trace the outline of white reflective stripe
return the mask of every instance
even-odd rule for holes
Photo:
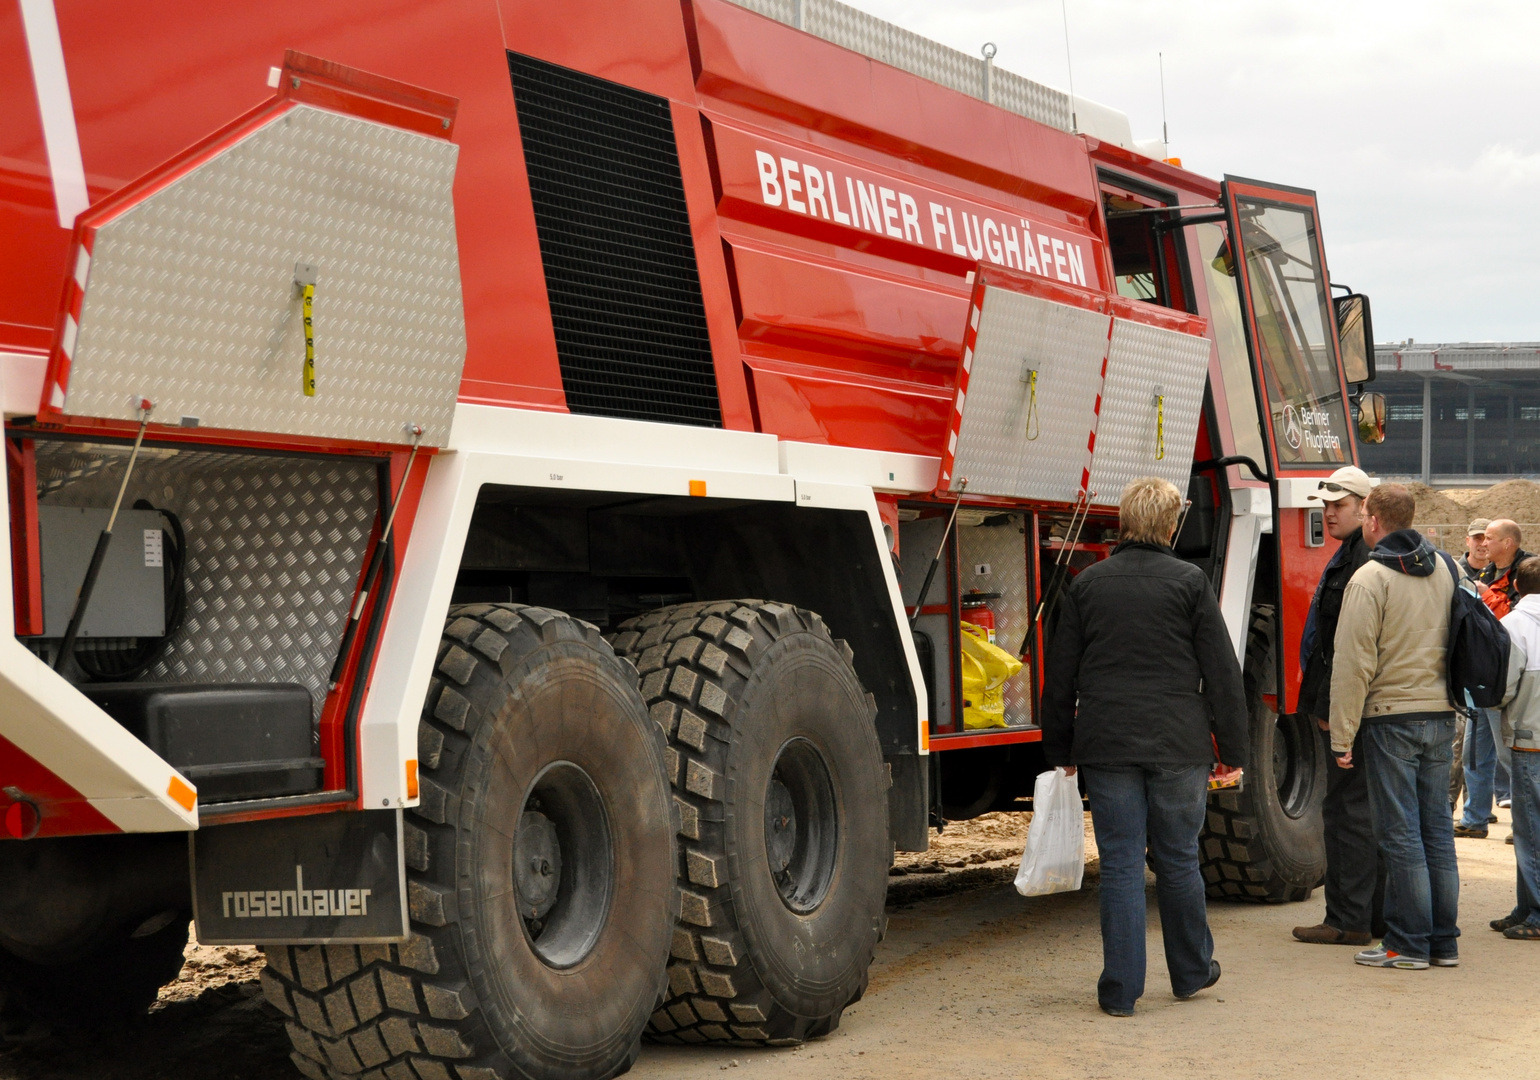
[[[61,348],[65,355],[72,360],[78,332],[78,326],[73,315],[67,315],[62,335]]]
[[[960,416],[963,412],[965,400],[965,392],[959,389],[956,398],[956,413]]]
[[[20,5],[53,186],[59,225],[72,230],[77,215],[90,205],[56,13],[52,0],[20,0]]]
[[[955,454],[957,439],[957,432],[954,428],[949,435],[948,454]]]
[[[962,364],[964,372],[970,372],[971,366],[971,362],[973,351],[971,347],[964,349]]]
[[[74,279],[79,289],[83,292],[85,291],[90,262],[90,254],[83,246],[78,252],[74,275]]]
[[[51,406],[56,409],[63,409],[65,402],[65,396],[61,387],[56,381],[53,386],[50,401]]]

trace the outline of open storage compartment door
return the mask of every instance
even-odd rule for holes
[[[1105,296],[994,268],[981,267],[975,280],[948,434],[940,467],[938,493],[1076,502],[1085,482],[1111,322]]]
[[[1181,492],[1187,492],[1211,351],[1203,318],[1121,299],[1113,301],[1113,317],[1088,485],[1093,505],[1118,506],[1124,485],[1136,477],[1155,476],[1168,480]]]
[[[72,266],[38,416],[137,423],[140,399],[152,401],[154,423],[378,444],[409,443],[404,425],[420,425],[424,447],[446,445],[462,371],[465,341],[452,192],[458,149],[450,140],[455,100],[290,53],[275,98],[80,215],[76,227]]]

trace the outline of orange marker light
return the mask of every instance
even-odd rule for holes
[[[705,497],[707,493],[706,488],[706,482],[703,480],[689,480],[689,494],[693,497]]]
[[[167,794],[170,799],[187,811],[191,812],[196,804],[197,798],[196,790],[177,776],[173,774],[168,785]]]
[[[418,759],[409,759],[405,762],[406,774],[406,794],[408,799],[416,799],[419,795]]]

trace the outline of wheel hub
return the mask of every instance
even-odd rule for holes
[[[552,968],[572,967],[589,954],[608,918],[614,888],[615,864],[613,843],[605,805],[594,782],[582,768],[568,761],[557,761],[545,767],[536,778],[526,799],[513,842],[512,875],[517,913],[533,952]]]
[[[821,751],[807,738],[788,739],[777,756],[765,797],[765,843],[770,872],[783,903],[796,914],[810,914],[823,902],[833,877],[839,842],[839,824],[831,775]]]
[[[555,825],[542,812],[526,810],[522,815],[515,841],[514,874],[521,916],[528,920],[544,919],[556,903],[561,873],[561,853]]]
[[[792,796],[784,783],[777,778],[772,778],[765,809],[765,824],[768,860],[773,874],[779,876],[786,871],[795,853],[797,826]]]

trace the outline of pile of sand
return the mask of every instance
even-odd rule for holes
[[[1540,484],[1530,480],[1516,479],[1503,482],[1488,488],[1450,489],[1436,490],[1420,483],[1408,484],[1417,502],[1416,520],[1419,525],[1452,524],[1465,525],[1475,518],[1508,518],[1522,524],[1540,523]]]
[[[1451,497],[1448,492],[1438,490],[1420,483],[1412,483],[1407,486],[1416,500],[1416,521],[1419,525],[1434,524],[1450,524],[1467,525],[1473,515],[1465,506]]]
[[[1452,490],[1444,493],[1465,507],[1473,518],[1508,518],[1520,523],[1540,523],[1540,484],[1527,480],[1517,479],[1500,483],[1489,488]]]

